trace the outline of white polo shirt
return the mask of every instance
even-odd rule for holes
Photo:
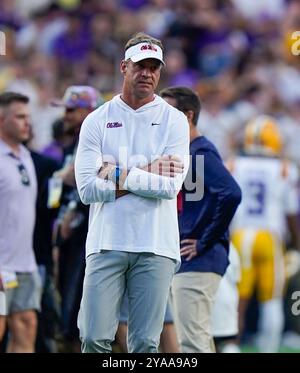
[[[37,270],[37,266],[33,249],[33,235],[35,222],[37,189],[36,175],[33,162],[30,153],[24,146],[20,145],[20,154],[18,158],[12,155],[12,150],[5,142],[0,139],[0,271],[23,272],[32,272]],[[29,179],[29,184],[22,183],[22,175],[20,169],[20,165],[25,168]]]
[[[86,255],[106,250],[114,250],[132,252],[149,252],[175,259],[179,265],[180,261],[176,195],[179,191],[188,170],[189,162],[189,126],[185,115],[167,103],[157,95],[153,101],[135,110],[130,107],[117,95],[111,100],[90,114],[85,120],[82,125],[75,163],[75,173],[78,190],[83,203],[91,205],[90,209],[89,228],[86,246]],[[136,167],[146,165],[164,154],[178,155],[184,162],[184,173],[172,178],[164,177],[146,172]],[[114,182],[98,179],[97,174],[103,161],[116,162],[130,171],[123,187],[132,193],[115,200],[115,186]]]

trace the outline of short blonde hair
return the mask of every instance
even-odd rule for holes
[[[139,33],[134,34],[132,38],[129,40],[128,41],[125,46],[125,51],[131,47],[140,43],[146,42],[150,44],[153,44],[158,45],[163,51],[163,46],[161,41],[147,34],[142,32],[137,32]]]

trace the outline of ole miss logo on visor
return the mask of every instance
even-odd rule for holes
[[[157,52],[157,50],[153,45],[147,44],[149,45],[144,45],[140,47],[142,48],[139,48],[143,51],[149,50],[153,50],[153,51]]]

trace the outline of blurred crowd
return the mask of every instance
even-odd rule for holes
[[[14,90],[29,95],[32,103],[32,120],[35,137],[34,148],[39,151],[51,141],[51,125],[61,112],[49,105],[51,99],[61,96],[68,86],[84,84],[96,87],[107,99],[120,90],[120,75],[118,71],[122,47],[130,35],[141,30],[161,39],[165,46],[165,58],[167,67],[163,73],[159,88],[172,85],[183,85],[194,89],[200,94],[204,109],[200,117],[200,129],[216,144],[225,159],[230,153],[233,146],[238,145],[241,126],[253,114],[266,113],[274,115],[280,121],[287,146],[286,151],[288,156],[300,163],[300,150],[296,142],[299,132],[299,115],[300,86],[299,59],[291,53],[294,41],[291,34],[300,27],[300,2],[296,0],[265,0],[257,2],[245,0],[96,0],[18,1],[2,0],[0,4],[0,29],[6,35],[6,55],[0,58],[0,90]]]
[[[202,133],[215,144],[224,160],[237,152],[242,145],[243,130],[249,119],[260,114],[269,114],[276,118],[279,123],[284,143],[284,155],[300,166],[300,68],[299,57],[292,53],[294,31],[300,30],[300,0],[83,0],[0,0],[0,31],[4,32],[6,40],[6,54],[0,57],[0,92],[11,91],[22,93],[30,98],[33,137],[30,146],[32,150],[52,156],[59,164],[53,166],[52,173],[74,151],[63,151],[73,144],[78,133],[69,134],[63,120],[64,114],[63,108],[51,105],[55,99],[61,98],[68,87],[74,85],[88,85],[97,89],[105,102],[120,91],[122,82],[119,67],[125,43],[134,32],[143,31],[163,41],[166,66],[162,72],[159,89],[169,86],[179,85],[192,88],[199,94],[203,108],[197,125]],[[65,209],[71,210],[70,201],[77,200],[71,187],[65,194]],[[68,308],[67,295],[80,300],[80,295],[69,294],[74,288],[70,282],[61,293],[67,297],[63,300]],[[57,302],[53,298],[52,314],[45,315],[59,324],[60,311],[56,309]],[[72,323],[70,341],[77,340],[76,319],[65,321]],[[83,243],[75,240],[80,252],[77,259],[84,263]],[[69,280],[76,275],[81,282],[84,268],[80,267],[77,273],[67,274]],[[82,210],[83,232],[87,229],[87,210]],[[60,240],[69,234],[64,232],[54,239],[55,245],[62,246]],[[66,274],[62,254],[59,268],[53,269]],[[47,225],[52,228],[53,216],[49,216]],[[51,328],[46,318],[43,325]],[[48,334],[52,336],[56,331],[50,330]],[[52,287],[49,292],[55,297]],[[49,287],[55,286],[51,281]],[[71,317],[67,309],[66,314]]]

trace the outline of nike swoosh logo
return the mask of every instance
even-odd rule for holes
[[[160,125],[160,123],[152,123],[152,126]]]

